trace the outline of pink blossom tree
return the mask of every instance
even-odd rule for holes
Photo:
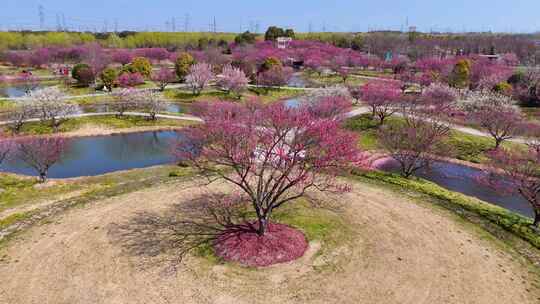
[[[193,94],[198,95],[202,92],[209,83],[214,79],[214,75],[212,70],[212,66],[206,63],[198,63],[191,66],[189,75],[186,78],[186,82],[188,86],[192,89]]]
[[[223,69],[221,77],[218,82],[222,89],[239,97],[241,94],[247,87],[249,80],[241,69],[232,67],[231,65],[226,65]]]
[[[144,78],[141,74],[137,72],[133,73],[127,72],[123,72],[118,78],[118,83],[122,88],[134,87],[136,86],[144,83]]]
[[[468,110],[469,112],[468,116],[470,120],[485,129],[495,141],[495,149],[498,149],[503,142],[521,133],[523,129],[523,116],[518,110],[509,104],[510,101],[505,97],[494,94],[488,94],[481,98],[478,98]]]
[[[131,51],[124,49],[118,49],[120,50],[115,50],[113,54],[112,53],[112,58],[113,62],[119,63],[123,65],[127,65],[128,64],[132,61],[134,57]]]
[[[136,98],[137,100],[137,91],[132,88],[124,88],[114,92],[113,95],[115,101],[112,105],[114,110],[117,112],[116,117],[122,117],[126,111],[135,109],[137,105]]]
[[[42,89],[33,91],[26,95],[25,99],[29,100],[32,105],[38,114],[42,123],[48,123],[53,128],[54,132],[58,132],[61,125],[68,120],[69,116],[75,112],[75,107],[66,101],[66,94],[56,87],[48,87]]]
[[[373,81],[368,83],[361,88],[361,92],[362,100],[371,108],[373,117],[378,117],[380,124],[384,124],[385,119],[393,115],[397,110],[397,104],[401,97],[401,88],[399,82],[389,81]]]
[[[4,133],[0,133],[0,167],[4,161],[7,160],[10,155],[13,151],[13,143]]]
[[[143,90],[136,92],[135,96],[134,96],[137,108],[148,114],[148,120],[156,120],[156,115],[165,109],[165,102],[161,96],[157,93],[151,90]]]
[[[176,73],[172,70],[165,67],[163,67],[156,73],[152,73],[152,77],[151,78],[154,83],[159,87],[160,91],[164,91],[167,85],[177,80]]]
[[[293,72],[290,67],[274,66],[268,70],[260,72],[257,77],[257,84],[261,86],[271,87],[274,86],[282,86],[287,84],[291,77]]]
[[[231,103],[213,103],[202,108],[200,115],[205,122],[202,126],[190,128],[183,134],[184,139],[177,143],[173,150],[177,156],[199,170],[209,181],[224,180],[246,195],[256,215],[255,222],[246,224],[259,236],[265,236],[272,219],[273,212],[284,205],[293,203],[311,189],[331,191],[342,191],[348,188],[338,183],[336,176],[342,173],[358,155],[356,145],[357,139],[355,135],[342,130],[338,121],[313,115],[305,108],[289,108],[280,103],[267,106],[252,104],[247,106]]]
[[[434,105],[432,100],[421,97],[412,96],[404,99],[400,104],[399,108],[404,118],[404,122],[381,128],[378,135],[382,147],[388,152],[389,156],[399,164],[400,173],[403,177],[408,178],[416,172],[421,169],[429,167],[434,160],[442,156],[448,156],[451,150],[445,142],[451,130],[447,117],[451,107],[439,107],[440,102],[438,100]]]
[[[530,204],[534,211],[535,215],[533,225],[540,228],[540,178],[539,174],[540,170],[540,149],[536,149],[531,146],[529,151],[525,151],[501,149],[489,152],[491,169],[485,179],[498,190],[505,189],[512,193],[518,193]]]
[[[66,138],[58,136],[47,136],[45,137],[31,136],[29,137],[25,137],[19,138],[15,141],[16,145],[16,157],[30,167],[37,171],[40,182],[45,182],[50,168],[59,161],[64,154],[68,147],[69,142]]]

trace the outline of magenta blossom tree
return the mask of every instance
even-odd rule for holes
[[[185,81],[192,90],[194,94],[199,95],[214,78],[214,75],[212,70],[212,66],[206,63],[198,63],[191,66],[189,75],[187,76]]]
[[[45,137],[31,136],[29,137],[24,137],[16,139],[16,157],[28,166],[34,169],[38,174],[40,182],[45,182],[47,178],[49,170],[53,165],[59,162],[66,151],[69,143],[68,139],[58,136],[47,136]]]
[[[113,62],[119,63],[123,65],[126,65],[132,62],[134,56],[133,55],[131,51],[124,49],[118,49],[120,50],[115,50],[113,54],[112,53],[112,58]]]
[[[119,85],[124,88],[134,87],[136,86],[144,83],[144,77],[139,73],[138,72],[134,73],[125,72],[120,75],[117,80]]]
[[[501,149],[493,151],[489,154],[491,169],[485,178],[494,188],[500,191],[503,190],[507,192],[520,194],[532,207],[535,215],[533,225],[539,228],[540,224],[540,150],[531,145],[529,151],[524,151]]]
[[[7,160],[10,155],[13,151],[13,143],[4,133],[0,133],[0,167],[4,161]]]
[[[279,66],[276,65],[269,69],[258,74],[257,79],[257,84],[263,86],[269,87],[276,86],[282,86],[287,84],[292,76],[293,71],[292,68]]]
[[[504,141],[510,139],[519,134],[523,131],[523,116],[518,110],[509,104],[509,101],[506,97],[493,94],[488,94],[476,100],[467,112],[470,120],[485,129],[495,141],[495,149],[498,149]]]
[[[357,139],[355,135],[341,129],[339,122],[333,119],[317,117],[304,107],[296,108],[289,108],[280,103],[267,106],[257,104],[243,105],[222,102],[204,106],[199,116],[205,121],[203,125],[191,128],[184,133],[184,139],[177,143],[173,150],[177,156],[199,170],[210,181],[225,180],[247,196],[256,216],[256,221],[248,224],[261,236],[265,235],[273,214],[274,210],[288,204],[305,195],[307,190],[314,189],[326,191],[345,191],[347,187],[338,183],[336,176],[342,173],[356,159],[358,152],[356,147]]]
[[[385,119],[393,115],[397,110],[397,104],[401,97],[401,87],[399,82],[389,81],[375,81],[368,83],[361,88],[361,92],[362,100],[371,108],[373,117],[378,117],[380,124],[384,124]]]
[[[249,80],[241,69],[232,67],[231,65],[226,65],[223,69],[221,77],[218,82],[222,89],[237,96],[240,96],[242,92],[246,89],[249,82]]]
[[[172,70],[165,67],[163,67],[156,73],[152,73],[151,80],[159,87],[160,91],[164,91],[167,85],[177,80],[176,73]]]

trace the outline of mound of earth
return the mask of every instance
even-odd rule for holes
[[[157,249],[171,245],[143,238],[136,241],[156,256],[132,255],[111,235],[111,226],[130,221],[145,212],[164,216],[174,206],[186,204],[207,191],[196,182],[167,184],[112,198],[102,199],[68,211],[20,234],[0,248],[0,274],[3,279],[0,285],[0,303],[19,304],[53,303],[58,304],[117,304],[214,303],[255,304],[338,303],[342,304],[375,303],[395,304],[470,303],[479,304],[540,303],[540,280],[536,271],[506,245],[488,236],[477,227],[444,210],[437,209],[422,201],[416,202],[376,185],[353,182],[351,192],[339,197],[343,205],[338,214],[350,229],[345,240],[330,244],[322,242],[318,251],[310,244],[308,251],[300,258],[291,262],[253,269],[194,255],[188,256],[174,272],[155,262],[169,257]],[[230,192],[235,190],[222,184],[213,184],[210,191]]]

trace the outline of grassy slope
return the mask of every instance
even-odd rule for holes
[[[148,120],[145,117],[135,116],[118,117],[111,115],[99,116],[83,117],[70,119],[60,126],[60,132],[72,132],[86,126],[101,126],[116,129],[124,129],[142,127],[184,127],[192,124],[194,122],[170,119],[158,119],[154,121]],[[53,129],[48,125],[37,122],[32,122],[24,125],[21,131],[21,134],[49,134],[53,133]]]
[[[452,130],[447,142],[452,148],[451,155],[457,159],[477,163],[481,163],[486,161],[486,153],[494,147],[494,142],[491,138],[467,134],[456,130]],[[357,132],[360,136],[359,147],[365,150],[372,150],[381,149],[377,137],[377,131],[379,127],[378,123],[370,119],[370,114],[364,114],[347,120],[344,126],[348,129]],[[514,149],[523,148],[523,145],[510,142],[503,142],[503,147]],[[400,122],[400,118],[392,117],[385,121],[385,124],[395,124]]]

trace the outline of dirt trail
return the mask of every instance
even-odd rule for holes
[[[321,244],[313,242],[307,255],[298,261],[255,271],[231,265],[216,265],[200,258],[188,258],[176,273],[166,272],[163,267],[149,264],[146,258],[129,256],[112,239],[109,229],[112,225],[130,220],[137,212],[148,211],[163,212],[172,206],[200,193],[201,188],[178,184],[158,187],[105,200],[80,208],[71,210],[50,224],[34,227],[12,242],[0,255],[7,254],[0,266],[0,273],[3,279],[0,285],[0,303],[16,304],[21,303],[105,303],[109,304],[138,303],[412,303],[539,303],[539,291],[529,283],[537,279],[508,254],[490,241],[482,239],[466,225],[456,222],[442,212],[423,207],[374,186],[355,184],[351,193],[345,195],[343,200],[346,204],[343,216],[353,225],[355,232],[350,245],[341,246],[329,255],[321,256],[316,254]]]

